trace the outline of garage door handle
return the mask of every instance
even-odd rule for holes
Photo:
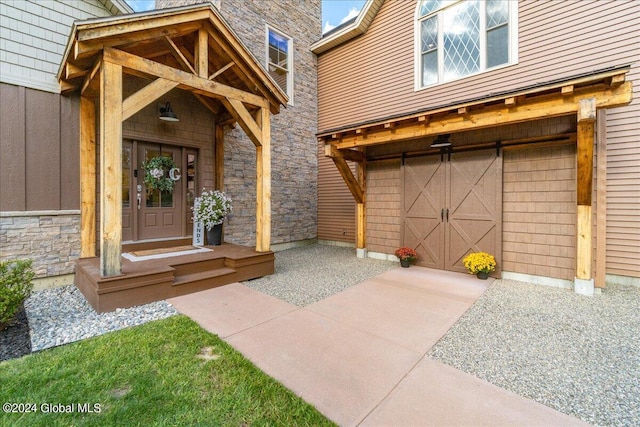
[[[449,219],[449,210],[447,207],[446,212],[446,220],[448,223]]]
[[[442,208],[441,211],[441,222],[444,221],[444,208]]]

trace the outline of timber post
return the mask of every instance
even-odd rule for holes
[[[596,98],[580,99],[577,115],[577,232],[576,265],[575,292],[584,295],[594,295],[594,281],[592,277],[593,244],[592,227],[592,203],[593,181],[593,162],[596,110]]]

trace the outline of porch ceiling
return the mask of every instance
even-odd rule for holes
[[[80,90],[84,96],[98,96],[100,82],[98,72],[103,55],[110,51],[132,65],[123,64],[124,72],[154,81],[158,77],[166,78],[166,71],[153,73],[155,63],[208,80],[213,83],[208,87],[229,88],[266,99],[273,114],[278,113],[280,105],[287,105],[287,97],[256,58],[251,53],[211,4],[205,4],[160,10],[142,13],[83,21],[74,24],[58,74],[62,94]],[[232,118],[223,106],[226,101],[224,96],[214,96],[207,90],[199,92],[178,78],[180,87],[194,92],[203,104],[222,120]],[[257,108],[250,104],[246,107],[251,111]],[[138,67],[143,62],[147,67]],[[132,59],[142,59],[135,63]]]

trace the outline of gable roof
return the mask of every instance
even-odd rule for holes
[[[130,54],[180,70],[195,74],[199,29],[205,29],[208,53],[207,76],[210,80],[264,97],[270,102],[272,111],[287,103],[287,96],[214,7],[210,3],[187,6],[74,22],[57,76],[64,93],[81,89],[86,83],[85,79],[90,75],[105,48],[114,48]]]
[[[324,34],[322,38],[311,46],[311,51],[317,55],[333,48],[366,32],[385,0],[368,0],[356,18],[348,21],[343,24]]]

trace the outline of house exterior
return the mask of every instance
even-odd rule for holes
[[[640,79],[640,3],[632,1],[432,1],[405,2],[368,0],[357,19],[324,35],[311,49],[318,55],[318,138],[319,142],[318,239],[355,244],[361,256],[391,258],[398,247],[411,246],[419,253],[418,265],[464,272],[461,259],[471,251],[491,251],[498,260],[497,276],[572,288],[588,294],[610,282],[640,283],[640,102],[637,95]]]
[[[225,222],[224,241],[267,251],[299,244],[316,237],[316,62],[308,46],[320,37],[320,4],[318,0],[295,8],[285,2],[267,6],[264,2],[217,1],[213,2],[158,2],[158,11],[136,14],[122,1],[56,1],[46,2],[1,0],[2,33],[0,87],[2,102],[0,171],[0,258],[32,258],[39,278],[53,284],[71,283],[77,259],[99,255],[104,276],[117,275],[122,244],[191,238],[192,230],[190,207],[202,188],[224,190],[233,200],[233,213]],[[171,197],[144,189],[142,163],[155,157],[170,156],[180,172]],[[119,79],[119,71],[102,77],[106,62],[122,67],[122,121],[121,128],[103,99],[115,93],[99,85],[102,79]],[[159,76],[146,60],[157,61],[183,72],[192,72],[216,83],[210,84],[179,73],[174,81],[158,82],[174,72],[163,67]],[[179,122],[165,122],[157,116],[170,105]],[[143,36],[135,32],[142,28],[148,30]]]

